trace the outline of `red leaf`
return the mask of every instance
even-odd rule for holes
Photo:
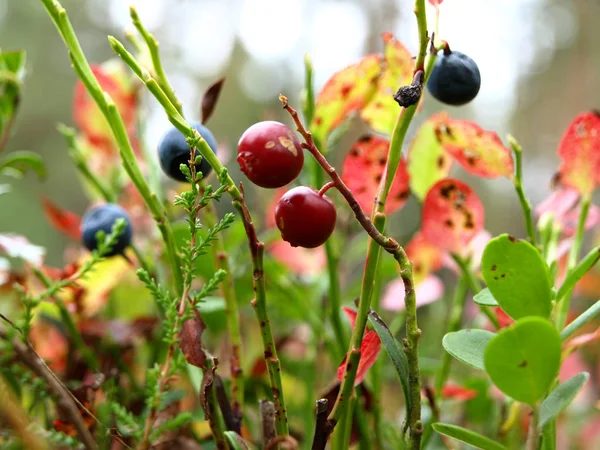
[[[357,313],[354,309],[347,307],[342,307],[343,311],[346,315],[351,324],[351,328],[354,329],[357,315]]]
[[[496,306],[495,310],[495,314],[500,326],[500,328],[504,328],[514,323],[514,320],[500,308]]]
[[[440,269],[442,264],[442,252],[438,246],[427,240],[421,231],[418,231],[412,238],[410,242],[406,246],[406,251],[407,255],[413,264],[413,272],[416,283],[424,279],[429,273]]]
[[[80,226],[81,222],[81,217],[70,211],[61,208],[45,196],[42,201],[45,214],[48,220],[53,227],[59,231],[66,234],[79,241],[81,234]]]
[[[188,363],[197,367],[203,368],[205,364],[207,357],[202,344],[202,335],[206,327],[206,326],[198,311],[194,311],[195,315],[184,322],[181,330],[179,346],[185,358]]]
[[[132,78],[125,66],[121,61],[113,59],[105,62],[101,65],[92,65],[91,68],[102,89],[109,94],[117,107],[130,137],[135,134],[136,118],[136,97],[135,88],[132,82]],[[73,109],[73,117],[76,124],[95,147],[108,150],[116,149],[110,128],[102,113],[94,101],[87,92],[82,82],[78,81],[75,87]]]
[[[415,291],[417,302],[416,304],[417,308],[433,302],[441,298],[444,292],[444,284],[437,276],[429,275],[419,282],[416,282]],[[386,309],[392,311],[403,311],[405,308],[405,289],[403,281],[400,278],[393,281],[387,285],[382,301],[382,306]]]
[[[429,191],[424,201],[422,217],[422,231],[425,238],[442,249],[459,254],[464,250],[469,242],[477,233],[483,229],[484,215],[483,205],[473,190],[462,181],[448,178],[436,183]]]
[[[590,195],[600,182],[600,116],[598,112],[586,112],[577,116],[566,129],[558,148],[558,154],[562,161],[559,171],[561,183],[573,188],[583,195]]]
[[[581,209],[580,200],[580,195],[576,190],[561,186],[542,201],[535,209],[538,220],[543,214],[552,213],[555,220],[560,224],[563,232],[567,235],[571,235],[575,234]],[[589,230],[595,227],[600,221],[600,207],[591,204],[585,224],[585,231]]]
[[[382,72],[383,59],[381,55],[372,54],[364,57],[357,63],[349,66],[334,74],[319,92],[316,102],[315,115],[310,128],[313,134],[320,142],[324,141],[332,130],[342,123],[348,115],[361,109],[373,96],[377,88],[378,81]]]
[[[443,0],[428,0],[430,4],[434,5],[432,6],[437,6],[443,3]]]
[[[356,386],[362,382],[368,370],[376,361],[381,348],[381,341],[375,330],[370,330],[364,335],[361,347],[361,355],[357,370],[356,377],[354,385]],[[337,376],[340,381],[343,379],[344,369],[345,371],[346,357],[344,359],[338,368]]]
[[[423,199],[433,184],[442,179],[447,177],[453,165],[453,158],[449,156],[441,145],[438,139],[435,131],[438,124],[446,122],[449,118],[446,112],[439,112],[428,118],[426,122],[420,127],[410,145],[408,153],[407,169],[409,174],[411,191],[421,200]]]
[[[205,124],[212,115],[213,112],[219,98],[220,94],[225,78],[222,78],[216,82],[209,87],[205,93],[202,100],[202,123]]]
[[[384,57],[386,65],[377,87],[377,91],[374,96],[361,112],[361,117],[374,131],[391,136],[400,108],[393,98],[393,96],[400,86],[411,84],[413,76],[413,64],[412,56],[408,49],[391,34],[386,32],[382,34],[385,45]]]
[[[435,130],[436,135],[443,148],[450,154],[469,172],[475,175],[487,178],[494,178],[502,176],[512,179],[514,168],[511,151],[504,146],[497,133],[485,130],[472,121],[448,119],[446,121],[438,123]]]
[[[478,393],[476,390],[466,388],[458,385],[450,384],[446,384],[442,390],[442,398],[464,401],[472,399],[476,397]]]
[[[379,184],[385,168],[389,146],[389,141],[383,138],[369,135],[358,140],[353,146],[343,162],[341,178],[353,193],[362,209],[365,213],[370,214],[377,194]],[[402,158],[395,178],[392,184],[386,205],[385,212],[389,214],[401,208],[406,202],[410,194],[409,179],[405,160]]]

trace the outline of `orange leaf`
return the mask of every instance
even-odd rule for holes
[[[354,384],[356,386],[362,382],[365,377],[368,370],[376,361],[381,349],[381,341],[375,330],[371,330],[365,333],[361,346],[361,355],[357,370],[356,376]],[[342,381],[346,363],[346,356],[338,368],[337,376],[339,381]]]
[[[483,205],[473,190],[462,181],[448,178],[440,181],[433,186],[425,197],[422,215],[422,231],[425,238],[442,249],[452,252],[459,253],[464,249],[472,238],[483,228],[484,216]]]
[[[128,71],[122,62],[118,60],[110,60],[100,65],[92,65],[91,69],[103,90],[109,94],[116,105],[131,138],[135,133],[136,109],[136,100],[135,89]],[[73,109],[74,121],[86,136],[90,143],[96,147],[110,151],[116,149],[110,128],[102,113],[86,90],[82,82],[78,81],[75,87]]]
[[[357,315],[357,311],[349,307],[342,307],[343,311],[350,322],[352,328],[356,327],[355,326],[356,319]]]
[[[378,81],[382,72],[382,55],[372,54],[364,57],[357,63],[343,69],[333,75],[319,92],[316,102],[314,119],[310,127],[313,134],[320,142],[324,142],[332,130],[342,123],[348,115],[361,109],[373,96],[377,88]]]
[[[446,122],[449,118],[446,112],[441,112],[432,116],[420,127],[410,145],[407,158],[407,168],[410,178],[410,185],[411,191],[421,200],[423,199],[431,187],[438,181],[447,177],[450,172],[453,163],[453,159],[446,154],[437,137],[435,131],[437,124]]]
[[[368,214],[371,212],[387,160],[389,140],[375,136],[365,136],[356,142],[343,162],[341,178],[348,187],[354,194],[363,211]],[[386,205],[385,212],[389,214],[401,208],[406,202],[410,193],[408,171],[407,173],[405,160],[402,158],[390,191]]]
[[[42,201],[45,214],[48,220],[53,227],[59,231],[68,235],[76,240],[80,240],[81,231],[80,229],[81,217],[73,212],[64,209],[53,203],[49,198],[44,197]]]
[[[440,269],[442,265],[442,252],[438,246],[427,240],[422,232],[418,231],[405,247],[407,255],[413,264],[413,270],[415,285],[423,280],[432,272]]]
[[[485,130],[472,121],[449,119],[436,125],[435,132],[438,139],[443,148],[457,160],[469,173],[486,178],[496,178],[502,176],[512,179],[514,168],[511,151],[504,146],[497,133]]]
[[[474,398],[478,395],[476,390],[466,388],[458,385],[450,384],[446,384],[442,390],[442,398],[455,400],[466,401]]]
[[[377,87],[377,91],[372,99],[364,108],[361,112],[362,118],[374,131],[391,136],[400,108],[393,97],[399,87],[411,84],[413,76],[413,64],[412,56],[408,49],[391,34],[386,32],[382,34],[385,45],[384,54],[386,65]]]
[[[579,115],[573,120],[564,133],[558,148],[558,154],[562,161],[559,171],[560,179],[563,184],[576,190],[583,195],[590,195],[600,182],[600,112],[587,112]]]

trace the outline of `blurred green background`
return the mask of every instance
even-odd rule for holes
[[[314,62],[318,90],[332,73],[367,53],[382,50],[381,32],[391,31],[413,51],[418,46],[412,0],[328,1],[306,0],[150,0],[134,2],[126,0],[63,0],[89,60],[98,64],[113,56],[105,36],[111,34],[123,40],[128,21],[128,4],[135,3],[144,23],[158,38],[167,72],[185,106],[186,116],[199,119],[200,99],[205,89],[220,76],[227,76],[221,100],[209,124],[220,143],[228,146],[232,155],[239,136],[250,124],[270,117],[290,123],[279,107],[278,94],[283,91],[298,107],[303,80],[303,55],[308,51]],[[556,146],[565,127],[577,113],[600,106],[600,0],[446,0],[441,7],[440,37],[448,41],[453,49],[467,53],[478,62],[482,75],[482,90],[475,101],[463,108],[445,107],[429,97],[412,130],[431,113],[445,108],[453,117],[471,119],[505,137],[510,131],[525,147],[525,189],[535,203],[547,195],[551,178],[557,167]],[[61,121],[72,126],[72,100],[75,81],[64,46],[40,1],[31,0],[0,0],[0,48],[27,50],[27,74],[20,112],[6,151],[29,150],[42,154],[50,175],[40,183],[32,173],[22,180],[0,179],[13,185],[13,192],[0,196],[0,232],[15,231],[48,249],[48,263],[59,265],[67,240],[47,224],[40,205],[41,194],[46,195],[65,208],[81,213],[89,206],[55,124]],[[521,213],[511,184],[505,180],[476,180],[455,169],[457,176],[468,178],[486,204],[486,227],[494,234],[505,231],[522,235]],[[153,99],[147,99],[143,111],[148,124],[146,138],[152,148],[169,124]],[[419,209],[414,201],[392,218],[392,235],[407,236],[418,226]],[[354,136],[365,130],[357,120],[350,136],[341,142],[332,158],[338,165]],[[229,165],[237,181],[241,178],[233,158]]]

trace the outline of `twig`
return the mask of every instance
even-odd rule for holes
[[[261,400],[259,404],[260,415],[261,421],[262,435],[263,447],[266,447],[271,441],[275,439],[277,435],[276,431],[275,420],[275,407],[273,402],[265,400]]]
[[[70,393],[47,366],[28,341],[24,342],[17,338],[13,338],[10,342],[19,360],[35,373],[46,381],[50,390],[58,399],[58,404],[69,418],[86,449],[97,449],[96,443],[90,432],[86,426],[82,417]],[[10,339],[5,331],[0,328],[0,338],[5,339]]]
[[[316,401],[316,419],[315,432],[312,445],[312,450],[325,450],[328,438],[327,420],[328,410],[328,399],[321,399]]]

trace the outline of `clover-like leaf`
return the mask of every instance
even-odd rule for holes
[[[590,195],[600,182],[600,113],[596,111],[581,113],[570,123],[563,135],[558,148],[558,154],[562,161],[559,171],[560,179],[563,184],[576,190],[583,195]]]
[[[361,110],[361,118],[375,131],[390,136],[392,133],[400,108],[393,97],[399,87],[410,84],[412,81],[414,65],[410,51],[390,33],[386,32],[382,35],[385,46],[384,54],[385,64],[385,68],[380,79],[377,87],[377,91],[369,103]]]
[[[506,395],[516,400],[530,405],[534,405],[545,396],[546,392],[551,386],[559,371],[561,359],[561,339],[555,326],[549,321],[540,317],[532,317],[521,318],[512,325],[502,330],[487,344],[484,355],[484,362],[486,371],[496,386]]]
[[[474,191],[465,183],[456,179],[447,178],[436,183],[429,191],[424,200],[422,215],[422,233],[428,241],[447,251],[460,254],[475,235],[483,229],[484,217],[484,211],[482,203]]]
[[[430,188],[437,182],[442,179],[447,177],[450,172],[453,163],[453,159],[449,156],[441,145],[438,139],[435,131],[438,124],[443,123],[448,119],[448,115],[443,111],[432,116],[420,127],[410,145],[407,158],[407,168],[410,178],[410,187],[412,192],[422,201]]]
[[[454,332],[447,333],[442,340],[442,344],[445,350],[456,359],[479,370],[485,371],[484,362],[484,352],[488,343],[496,334],[485,330],[469,329],[465,329]]]
[[[537,249],[524,240],[517,240],[506,233],[491,240],[485,248],[482,259],[482,273],[490,292],[505,312],[514,319],[534,315],[544,317],[548,317],[550,313],[552,300],[550,276],[548,267]]]
[[[358,140],[352,147],[349,153],[343,161],[341,178],[354,194],[364,213],[370,214],[374,204],[380,182],[386,165],[389,146],[389,140],[377,136],[367,135]],[[402,158],[392,185],[385,207],[385,212],[389,214],[401,208],[406,202],[410,194],[408,173],[405,162]]]
[[[341,70],[333,75],[323,87],[319,93],[316,101],[314,117],[310,127],[312,133],[319,142],[324,142],[332,130],[342,123],[348,115],[363,108],[372,97],[376,91],[379,79],[381,75],[383,59],[381,55],[373,54],[364,57],[358,62]]]
[[[474,122],[465,120],[447,119],[436,124],[435,132],[438,140],[445,150],[457,160],[469,173],[486,178],[494,178],[502,176],[512,179],[514,167],[511,151],[505,146],[495,132],[485,130]]]

